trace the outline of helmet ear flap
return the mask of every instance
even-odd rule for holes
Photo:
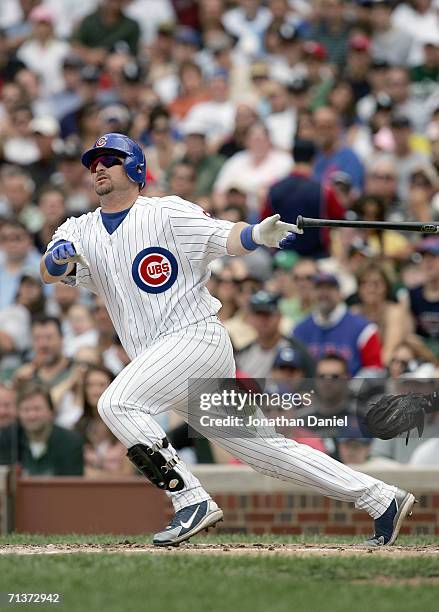
[[[140,163],[138,159],[133,156],[129,155],[124,159],[123,166],[129,178],[133,181],[139,184],[141,189],[144,187],[145,183],[142,179],[142,175],[144,174],[143,169],[144,164]]]

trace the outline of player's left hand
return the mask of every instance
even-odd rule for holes
[[[293,224],[282,222],[278,213],[265,219],[260,223],[253,227],[253,240],[258,244],[269,247],[284,248],[290,245],[295,239],[295,234],[303,234],[303,230]]]

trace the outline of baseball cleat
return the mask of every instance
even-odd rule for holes
[[[178,545],[204,529],[215,526],[215,524],[223,519],[223,512],[213,500],[209,499],[200,503],[185,507],[177,512],[169,525],[162,531],[156,534],[153,539],[153,544],[157,546],[163,546]]]
[[[413,506],[416,502],[414,495],[401,489],[397,489],[395,496],[390,505],[381,517],[375,520],[375,532],[373,536],[364,542],[365,546],[371,547],[390,546],[394,544],[398,536],[402,524],[405,518],[412,515],[412,510]]]

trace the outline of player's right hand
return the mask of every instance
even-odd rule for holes
[[[77,255],[75,248],[73,243],[69,241],[63,241],[58,244],[50,251],[53,261],[57,264],[64,264],[76,261]]]

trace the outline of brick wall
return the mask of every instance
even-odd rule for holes
[[[111,479],[101,480],[77,478],[23,478],[18,481],[15,508],[15,527],[17,531],[39,533],[110,533],[131,534],[153,532],[164,526],[173,513],[172,506],[164,494],[139,476],[121,480]],[[325,498],[297,485],[263,476],[244,466],[207,465],[194,467],[194,472],[224,511],[225,519],[217,528],[219,532],[228,533],[317,534],[362,536],[372,534],[372,521],[366,512],[356,510],[352,505]],[[411,468],[407,466],[388,467],[379,469],[363,465],[362,470],[379,479],[415,493],[419,501],[411,519],[405,522],[401,533],[439,535],[439,468]]]
[[[213,497],[224,511],[225,519],[217,528],[224,533],[286,534],[371,535],[371,520],[366,512],[358,511],[349,504],[313,495],[288,493],[258,494],[238,494],[218,494]],[[402,528],[401,533],[439,535],[439,493],[418,495],[419,502],[415,507],[415,512]]]

